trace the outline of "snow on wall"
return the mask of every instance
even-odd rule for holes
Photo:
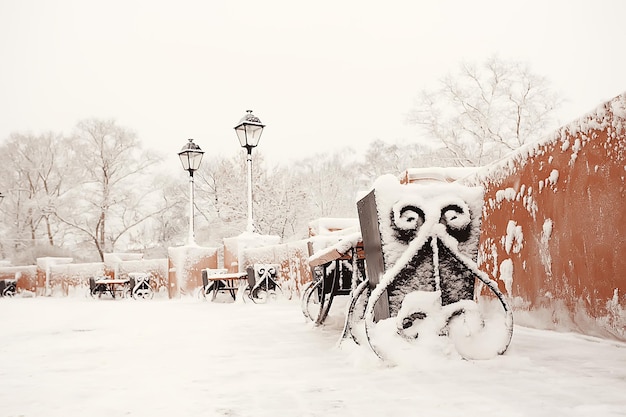
[[[135,261],[143,259],[143,254],[139,253],[104,253],[105,275],[112,277],[119,277],[119,266],[121,262],[128,261]]]
[[[145,260],[140,258],[136,260],[119,261],[116,265],[116,272],[115,277],[124,278],[130,273],[139,272],[150,273],[152,276],[152,284],[157,293],[163,293],[167,292],[168,284],[168,258]]]
[[[167,288],[167,281],[168,263],[167,259],[149,260],[142,260],[143,254],[105,254],[105,262],[89,263],[73,263],[73,258],[57,257],[47,257],[37,258],[36,265],[26,266],[9,266],[0,268],[0,279],[17,279],[17,285],[18,293],[54,296],[88,295],[89,278],[102,276],[117,277],[123,277],[129,272],[151,272],[155,278],[157,287]]]
[[[626,339],[626,211],[623,207],[625,201],[626,151],[626,93],[602,105],[585,116],[563,127],[543,141],[527,145],[506,159],[480,170],[462,181],[469,185],[484,185],[485,191],[479,259],[483,269],[502,284],[515,301],[516,322],[541,327],[580,331],[584,333]]]
[[[50,270],[52,266],[60,264],[68,264],[73,262],[73,258],[59,257],[44,257],[36,259],[37,271],[37,291],[38,295],[50,295],[51,287],[50,283],[51,279],[51,272]]]
[[[242,264],[244,269],[255,264],[277,264],[281,266],[277,272],[277,280],[282,289],[283,295],[290,299],[300,297],[300,289],[304,284],[312,279],[311,271],[308,264],[308,240],[302,240],[283,244],[272,245],[261,247],[257,247],[244,249],[242,255]]]
[[[244,232],[236,237],[226,238],[224,240],[224,268],[228,270],[229,273],[241,272],[245,272],[245,267],[247,266],[242,258],[244,251],[248,249],[261,248],[268,246],[278,245],[280,241],[280,237],[275,235],[263,235],[252,232]]]
[[[184,295],[193,295],[198,288],[202,286],[201,270],[207,268],[217,269],[218,263],[218,248],[206,247],[202,247],[194,245],[187,245],[189,246],[173,247],[168,248],[168,297],[175,298]]]
[[[88,281],[89,277],[96,277],[105,275],[104,263],[100,262],[96,263],[64,264],[50,265],[49,287],[51,291],[51,295],[63,295],[65,296],[77,294],[88,294],[89,285]]]
[[[28,291],[34,293],[37,287],[37,269],[35,265],[25,266],[11,266],[7,263],[0,267],[0,280],[16,280],[17,291]]]

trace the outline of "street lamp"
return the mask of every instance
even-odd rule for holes
[[[193,177],[194,171],[198,170],[204,153],[197,144],[193,143],[193,139],[188,139],[188,143],[186,143],[178,154],[184,170],[188,171],[190,176],[190,198],[188,242],[191,245],[195,244],[194,233],[194,179]]]
[[[247,150],[247,163],[248,213],[248,217],[246,230],[249,232],[254,232],[254,228],[252,216],[252,149],[257,146],[264,128],[266,126],[261,123],[260,119],[252,114],[252,110],[247,110],[247,112],[241,119],[238,125],[234,127],[238,137],[241,146]]]

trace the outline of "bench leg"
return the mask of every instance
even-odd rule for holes
[[[213,281],[212,284],[213,293],[212,296],[211,301],[213,301],[215,300],[220,289],[220,282],[222,281]]]

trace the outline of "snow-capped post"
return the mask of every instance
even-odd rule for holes
[[[234,128],[236,132],[241,146],[247,150],[247,200],[248,204],[247,211],[247,224],[246,231],[250,233],[254,232],[254,227],[252,209],[252,149],[259,145],[258,144],[265,125],[261,123],[260,119],[252,114],[252,110],[247,110],[245,114]]]
[[[189,188],[190,196],[189,222],[188,241],[188,245],[195,245],[194,228],[194,179],[193,175],[195,171],[199,169],[204,151],[190,138],[178,154],[184,170],[188,171],[190,176]]]

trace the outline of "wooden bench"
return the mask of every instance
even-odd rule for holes
[[[309,265],[315,280],[304,292],[302,298],[302,306],[303,314],[317,324],[322,324],[329,313],[334,297],[338,295],[350,295],[356,279],[359,275],[365,279],[365,268],[364,264],[365,256],[362,239],[356,239],[356,235],[348,238],[344,241],[313,254],[313,246],[309,241]],[[318,314],[313,318],[309,312],[309,305],[314,295],[317,295],[317,300],[320,306]],[[345,261],[356,263],[358,271],[354,271],[345,267]]]
[[[211,301],[215,300],[219,291],[228,291],[234,301],[236,298],[237,291],[248,285],[247,283],[243,284],[242,281],[248,281],[249,278],[246,272],[227,273],[226,270],[203,269],[202,274],[203,288],[202,286],[201,294],[205,299],[207,295],[211,294]]]
[[[91,297],[97,297],[99,298],[106,293],[109,293],[114,299],[117,296],[124,297],[131,288],[129,287],[130,279],[114,279],[103,276],[98,278],[92,277],[89,278],[90,290]]]

